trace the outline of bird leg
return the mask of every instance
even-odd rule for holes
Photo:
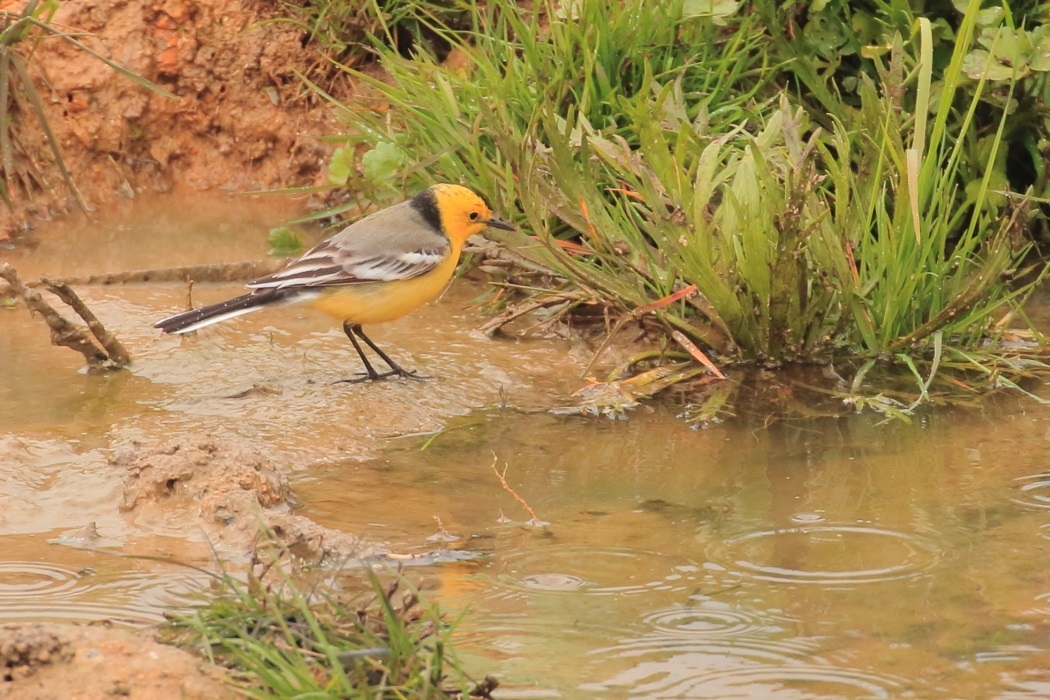
[[[369,338],[365,335],[361,326],[346,321],[343,325],[344,332],[351,341],[365,368],[364,376],[354,379],[340,380],[336,383],[355,383],[365,381],[375,381],[393,376],[415,379],[424,379],[414,371],[409,371],[404,369],[390,358]],[[367,358],[357,339],[359,337],[390,367],[390,371],[381,373],[376,371]]]

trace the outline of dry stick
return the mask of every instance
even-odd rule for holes
[[[479,330],[490,336],[512,321],[540,309],[575,300],[583,301],[587,296],[571,293],[563,293],[544,297],[530,299],[511,307],[497,315],[482,325]]]
[[[549,277],[563,277],[555,271],[525,257],[502,245],[476,235],[468,240],[468,246],[463,252],[470,253],[476,253],[481,259],[481,263],[499,267],[510,267],[517,271],[523,271]]]
[[[43,299],[39,293],[23,285],[19,279],[16,270],[7,263],[0,267],[0,277],[6,280],[14,292],[23,299],[31,313],[37,313],[44,319],[51,331],[51,341],[54,345],[70,347],[83,355],[87,363],[89,370],[96,371],[103,369],[108,358],[104,352],[95,346],[83,332],[60,315]]]
[[[581,374],[584,378],[588,375],[601,354],[606,349],[617,332],[630,320],[637,320],[646,314],[660,309],[683,298],[687,298],[699,290],[694,283],[682,289],[656,301],[640,306],[621,316],[592,357],[590,361]],[[703,364],[711,368],[715,367],[709,360]],[[719,377],[724,378],[715,368],[714,370]]]
[[[186,299],[186,310],[194,310],[192,293],[195,282],[192,278],[187,280]]]
[[[64,283],[42,278],[41,280],[45,287],[73,309],[86,323],[91,332],[101,345],[108,355],[111,366],[118,368],[124,367],[130,364],[131,358],[126,349],[114,335],[107,330],[94,314],[71,288]]]
[[[538,524],[545,522],[539,519],[534,511],[528,504],[507,482],[505,476],[508,467],[506,466],[501,474],[496,467],[497,459],[494,453],[494,459],[491,468],[496,474],[503,488],[513,496],[524,509],[528,512],[531,517],[531,523]]]

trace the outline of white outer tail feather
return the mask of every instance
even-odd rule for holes
[[[254,312],[265,308],[265,305],[261,305],[242,309],[239,309],[205,319],[196,323],[180,329],[169,332],[176,335],[187,333],[193,331],[239,316]]]

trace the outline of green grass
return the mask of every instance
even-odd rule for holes
[[[376,44],[388,81],[354,73],[375,96],[341,108],[349,129],[343,163],[349,187],[381,200],[435,181],[462,182],[486,195],[503,215],[515,216],[536,239],[512,238],[509,244],[562,279],[550,292],[580,294],[621,314],[646,315],[665,328],[667,346],[725,367],[737,364],[835,363],[854,371],[848,396],[861,405],[874,365],[898,367],[926,400],[939,372],[962,391],[1008,385],[1041,371],[1041,345],[1001,343],[1003,333],[1047,269],[1030,260],[1033,208],[1023,194],[1009,191],[1005,137],[1014,129],[1017,81],[1004,77],[998,41],[1020,41],[1005,16],[981,11],[975,2],[948,19],[909,18],[907,5],[872,9],[879,29],[861,51],[865,69],[836,84],[822,76],[845,65],[816,57],[807,66],[798,45],[769,37],[781,15],[731,2],[539,2],[530,10],[504,0],[469,4],[475,26],[466,33],[434,27],[466,60],[447,66],[424,54],[409,59]],[[942,38],[946,25],[954,32],[950,46]],[[358,162],[352,160],[360,148],[372,149]]]
[[[200,607],[174,615],[161,636],[229,669],[234,683],[248,697],[263,699],[309,698],[313,700],[355,698],[438,699],[466,697],[469,688],[483,698],[496,683],[488,678],[479,685],[469,684],[450,649],[451,628],[435,606],[423,603],[417,591],[398,575],[385,584],[372,572],[364,580],[369,587],[353,596],[323,583],[303,583],[304,573],[293,574],[279,565],[261,568],[256,564],[245,582],[224,571],[216,576],[216,589],[206,594]]]
[[[622,105],[651,88],[653,74],[679,77],[681,89],[693,97],[692,112],[699,118],[725,125],[737,122],[758,106],[753,94],[761,88],[764,62],[759,44],[762,35],[745,19],[735,33],[700,16],[685,16],[682,2],[659,3],[658,10],[643,0],[615,4],[589,0],[575,4],[572,22],[559,17],[559,3],[539,2],[534,12],[503,0],[485,5],[467,2],[474,25],[469,31],[455,31],[438,25],[431,28],[461,54],[466,69],[449,68],[425,53],[407,59],[388,47],[389,38],[376,37],[374,47],[394,82],[351,70],[355,79],[371,87],[375,98],[360,97],[339,108],[353,132],[345,138],[348,145],[398,150],[396,178],[387,179],[368,172],[363,158],[352,187],[381,197],[441,180],[468,182],[493,197],[500,209],[511,211],[517,192],[514,169],[535,141],[544,142],[543,110],[548,107],[557,113],[572,109],[600,127],[615,131],[626,119]],[[725,59],[734,54],[753,56],[749,63]]]

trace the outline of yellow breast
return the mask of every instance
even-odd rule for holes
[[[371,282],[328,288],[319,296],[307,302],[310,307],[326,313],[340,321],[346,321],[356,325],[369,325],[392,321],[405,315],[438,296],[446,286],[451,278],[458,261],[458,250],[452,250],[450,255],[436,268],[428,273],[412,279],[383,282]]]

